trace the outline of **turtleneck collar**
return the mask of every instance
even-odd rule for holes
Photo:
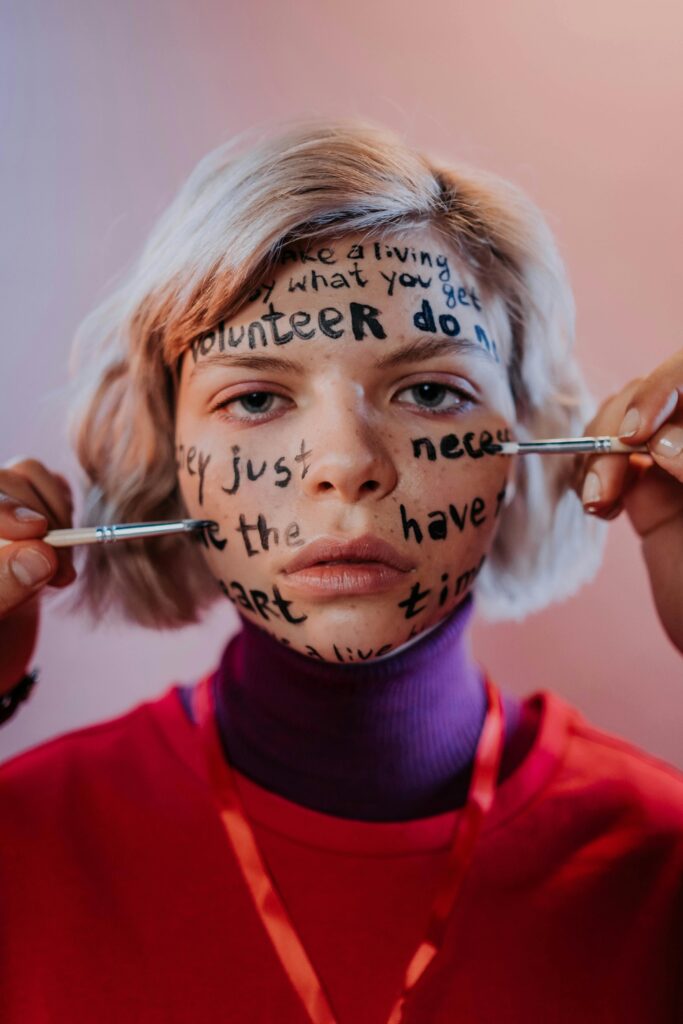
[[[465,803],[474,754],[486,711],[483,673],[470,656],[467,629],[474,608],[471,594],[441,624],[389,656],[373,661],[338,664],[313,659],[288,648],[245,618],[242,629],[226,647],[215,676],[217,721],[227,759],[237,770],[272,792],[318,811],[358,820],[399,821],[437,814]],[[503,693],[506,733],[508,741],[518,719],[519,703]]]

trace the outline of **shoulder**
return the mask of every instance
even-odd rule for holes
[[[165,859],[168,848],[176,851],[214,823],[210,793],[203,775],[201,752],[180,703],[176,685],[160,696],[145,702],[116,717],[69,732],[23,752],[0,766],[0,877],[14,878],[13,900],[33,900],[44,885],[53,893],[72,892],[78,901],[83,878],[115,875],[122,868],[154,878],[160,858]]]
[[[683,848],[683,772],[623,737],[590,722],[581,711],[553,693],[545,693],[549,712],[563,722],[563,752],[553,786],[556,794],[570,802],[580,801],[605,823],[632,835],[669,837]]]
[[[151,753],[150,747],[162,740],[163,734],[157,727],[157,720],[166,714],[171,704],[178,701],[176,687],[172,686],[159,696],[141,703],[122,714],[60,735],[14,756],[0,765],[0,820],[6,825],[8,812],[13,808],[26,817],[31,808],[59,806],[75,798],[84,798],[87,793],[105,785],[122,787],[134,777],[140,778],[146,761]]]

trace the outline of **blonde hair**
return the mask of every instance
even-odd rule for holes
[[[193,339],[236,313],[291,242],[333,238],[357,232],[373,238],[426,226],[438,230],[486,294],[499,297],[503,317],[496,326],[510,356],[508,371],[517,411],[517,438],[577,435],[593,411],[593,403],[573,356],[575,303],[553,236],[539,209],[513,184],[489,172],[415,152],[395,133],[361,118],[292,120],[277,132],[244,133],[204,157],[153,229],[138,260],[116,291],[88,316],[77,331],[72,350],[68,434],[84,473],[82,525],[187,517],[178,486],[174,441],[174,402],[178,361]],[[519,618],[569,594],[595,575],[601,559],[605,525],[586,515],[571,486],[572,457],[519,457],[515,498],[504,513],[491,551],[474,584],[478,605],[487,619]],[[175,628],[194,622],[222,593],[198,545],[173,535],[111,546],[85,545],[71,609],[86,608],[97,619],[112,605],[123,618],[152,628]]]

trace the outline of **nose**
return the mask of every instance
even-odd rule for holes
[[[309,470],[302,482],[304,493],[312,499],[335,496],[346,503],[357,503],[363,501],[377,501],[393,491],[397,484],[398,476],[394,461],[382,440],[379,423],[373,424],[359,403],[341,403],[333,409],[328,405],[324,415],[325,423],[311,433]]]

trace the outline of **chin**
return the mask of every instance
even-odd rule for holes
[[[390,604],[375,602],[375,608],[370,600],[356,600],[351,603],[321,606],[306,609],[309,615],[305,630],[296,635],[290,634],[292,645],[310,655],[311,649],[327,662],[362,662],[385,656],[431,625],[425,616],[419,616],[410,621],[405,621],[394,600]]]

